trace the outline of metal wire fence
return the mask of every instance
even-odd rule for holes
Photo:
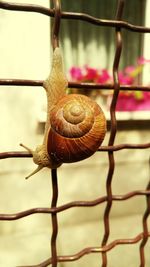
[[[146,86],[120,85],[118,77],[118,71],[122,48],[122,29],[133,32],[150,33],[150,28],[131,24],[122,20],[122,16],[125,2],[125,0],[118,0],[118,3],[114,20],[107,20],[94,17],[88,14],[61,11],[60,0],[53,0],[54,8],[51,9],[36,5],[9,3],[5,1],[0,1],[0,9],[31,12],[36,12],[51,17],[54,21],[52,41],[53,47],[57,47],[59,40],[59,28],[62,19],[71,19],[84,21],[100,27],[102,26],[115,28],[116,40],[116,47],[113,65],[113,83],[103,85],[92,83],[77,83],[69,82],[69,88],[91,88],[99,90],[104,89],[113,90],[113,95],[110,110],[110,132],[108,144],[107,146],[102,146],[99,148],[97,153],[108,153],[109,163],[106,184],[106,195],[90,201],[74,201],[57,207],[58,192],[57,173],[56,169],[51,170],[52,186],[53,193],[52,195],[51,208],[35,208],[13,214],[0,214],[0,220],[8,221],[15,220],[37,213],[43,213],[51,214],[52,222],[51,251],[51,257],[42,262],[37,265],[31,265],[34,266],[45,267],[51,265],[53,267],[57,267],[59,262],[69,262],[76,261],[87,254],[94,253],[99,253],[102,258],[102,267],[106,267],[109,266],[107,256],[109,251],[114,249],[118,246],[125,245],[139,244],[140,267],[146,267],[145,250],[146,245],[150,236],[150,232],[148,228],[148,220],[150,213],[150,181],[145,189],[128,192],[126,195],[114,195],[112,191],[112,186],[113,174],[116,166],[114,156],[115,152],[124,149],[146,149],[150,148],[150,143],[136,144],[129,143],[127,144],[114,145],[114,143],[117,131],[117,123],[115,109],[119,93],[120,90],[141,91],[150,91],[150,87]],[[103,238],[100,247],[85,247],[80,251],[73,255],[64,256],[57,253],[57,236],[59,229],[57,219],[57,214],[71,208],[80,207],[92,207],[106,202],[103,220],[104,224],[104,229]],[[135,197],[138,196],[145,197],[146,201],[146,208],[143,217],[142,225],[143,231],[133,238],[121,239],[116,239],[109,243],[108,241],[110,234],[110,213],[113,202],[124,201]],[[5,79],[0,79],[0,85],[19,86],[43,86],[43,81],[39,80],[6,79]],[[29,152],[17,152],[13,151],[11,152],[4,152],[0,153],[0,159],[16,157],[33,157]]]

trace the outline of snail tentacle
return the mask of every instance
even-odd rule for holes
[[[43,169],[43,166],[42,165],[38,165],[38,166],[32,173],[25,177],[25,179],[28,179],[29,178],[38,172],[42,169]]]

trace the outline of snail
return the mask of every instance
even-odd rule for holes
[[[34,163],[38,165],[37,169],[25,178],[28,178],[39,171],[44,167],[57,168],[63,163],[70,163],[79,161],[88,158],[97,151],[103,140],[106,132],[106,120],[103,112],[100,107],[95,101],[84,95],[80,94],[66,94],[66,90],[68,82],[63,70],[63,62],[60,48],[56,47],[53,53],[52,68],[49,77],[44,81],[43,86],[45,89],[47,97],[47,118],[45,126],[44,139],[42,145],[38,146],[35,151],[22,144],[20,145],[32,154]]]

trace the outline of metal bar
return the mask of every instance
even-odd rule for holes
[[[0,86],[32,86],[39,87],[43,86],[43,82],[45,81],[39,80],[33,80],[15,79],[0,79]],[[75,88],[91,90],[95,89],[112,90],[114,89],[114,84],[106,84],[88,83],[82,83],[68,82],[68,88]],[[120,85],[120,89],[123,91],[150,91],[150,86],[136,85]]]
[[[85,13],[64,12],[61,12],[61,18],[64,19],[69,19],[85,21],[92,24],[99,26],[114,27],[114,28],[118,27],[135,32],[145,33],[149,33],[150,31],[150,27],[146,27],[137,25],[134,25],[125,21],[110,20],[102,19],[97,18]],[[45,7],[38,5],[30,4],[12,3],[5,1],[0,1],[0,8],[2,9],[16,11],[30,12],[34,12],[49,16],[50,17],[54,17],[55,11],[54,9],[45,8]]]
[[[108,195],[101,197],[91,201],[76,201],[70,202],[61,206],[48,208],[42,208],[42,207],[30,209],[20,212],[12,214],[0,214],[0,220],[7,221],[11,221],[20,219],[31,215],[32,214],[54,214],[62,212],[71,208],[78,207],[93,207],[108,201]],[[127,194],[121,195],[112,195],[112,200],[115,201],[122,201],[130,199],[137,196],[145,196],[149,197],[150,195],[150,189],[148,190],[139,190],[128,192]]]
[[[51,245],[52,261],[52,267],[57,267],[57,248],[56,243],[58,228],[57,216],[57,212],[53,212],[51,216],[52,216],[52,228]],[[57,171],[56,169],[52,169],[51,171],[52,179],[52,187],[53,193],[51,206],[52,210],[54,208],[56,208],[58,196],[58,190],[57,175]],[[49,265],[45,265],[43,266],[47,266]]]
[[[61,9],[60,0],[53,0],[55,13],[54,14],[54,22],[52,34],[52,42],[53,50],[57,47],[59,47],[59,34],[61,19]]]
[[[61,19],[61,7],[60,0],[53,0],[54,7],[55,13],[52,32],[52,45],[54,51],[56,47],[59,47],[59,35]],[[57,267],[57,244],[56,244],[58,229],[57,212],[55,212],[51,214],[52,224],[51,246],[52,263],[52,267]],[[57,169],[53,169],[51,170],[52,182],[52,193],[53,191],[52,199],[51,208],[56,208],[57,204],[58,196],[58,190],[57,173]],[[47,266],[50,264],[47,264],[43,266]]]
[[[143,238],[143,233],[138,234],[135,238],[129,239],[117,239],[113,241],[105,246],[101,247],[89,247],[85,248],[77,253],[72,255],[62,256],[58,256],[58,262],[70,262],[79,260],[79,259],[88,254],[93,253],[105,253],[111,250],[117,246],[122,245],[136,244],[137,243]],[[38,265],[20,266],[21,267],[42,267],[46,266],[51,265],[52,261],[50,257],[49,259],[48,259],[42,263]],[[150,236],[150,231],[148,234],[149,238]]]
[[[74,261],[79,259],[85,255],[91,253],[100,253],[107,252],[111,250],[117,246],[120,245],[136,244],[137,243],[143,238],[143,233],[138,234],[135,238],[129,239],[117,239],[106,245],[101,247],[94,247],[86,248],[82,250],[78,253],[74,255],[73,255],[58,257],[58,261],[60,262],[67,261]],[[150,236],[150,231],[148,235]]]
[[[111,124],[110,135],[108,144],[109,146],[113,146],[117,130],[117,126],[116,115],[115,111],[118,97],[119,93],[120,87],[118,76],[118,69],[121,55],[122,47],[121,29],[120,28],[116,28],[116,49],[113,66],[114,89],[113,96],[110,108]],[[103,239],[101,244],[102,246],[106,246],[110,233],[110,222],[109,218],[113,200],[112,197],[112,187],[111,187],[115,166],[115,162],[114,158],[113,151],[109,151],[108,154],[109,162],[109,166],[106,183],[106,190],[108,198],[108,199],[104,214],[104,232]],[[122,16],[124,5],[124,0],[119,0],[118,3],[118,7],[116,15],[116,20],[120,20]],[[107,253],[103,251],[102,256],[102,267],[107,267]]]
[[[43,87],[43,80],[33,80],[15,79],[0,79],[0,86],[28,86]],[[68,82],[68,88],[75,88],[91,90],[95,89],[112,90],[114,89],[114,84],[106,84],[88,83],[82,83]],[[150,86],[136,85],[120,85],[120,90],[125,91],[150,91]]]
[[[32,157],[32,154],[28,152],[20,151],[12,151],[8,152],[1,152],[0,155],[0,159],[13,158],[25,158]]]
[[[5,86],[43,86],[43,81],[41,80],[31,80],[25,79],[27,80],[23,79],[0,79],[0,85]]]
[[[144,144],[122,144],[110,146],[103,146],[99,147],[98,151],[102,152],[115,151],[119,151],[125,149],[146,149],[150,148],[150,143],[146,143]],[[25,158],[32,157],[32,154],[28,152],[20,151],[11,151],[9,152],[1,152],[0,155],[0,161],[1,159],[14,158]]]
[[[145,143],[147,144],[124,144],[109,146],[102,146],[97,150],[102,152],[107,151],[117,151],[125,149],[143,149],[150,148],[150,143]]]
[[[150,215],[150,195],[148,196],[145,195],[146,199],[146,202],[147,206],[145,212],[143,216],[143,237],[142,241],[140,245],[140,267],[146,267],[145,256],[145,251],[144,251],[146,244],[148,240],[149,235],[148,226],[148,219]],[[150,190],[150,180],[149,180],[146,190]],[[149,177],[150,175],[150,158],[149,160]]]

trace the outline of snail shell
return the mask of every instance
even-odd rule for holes
[[[63,64],[61,52],[59,47],[54,49],[51,73],[46,81],[44,81],[43,85],[45,89],[47,97],[47,120],[46,120],[44,136],[42,145],[38,146],[35,150],[33,150],[21,144],[21,145],[33,155],[33,160],[38,166],[36,170],[25,178],[28,178],[40,170],[44,167],[55,168],[59,167],[63,163],[69,163],[79,161],[89,157],[96,152],[103,140],[106,132],[106,120],[103,112],[97,103],[86,96],[77,94],[66,95],[65,89],[66,90],[68,83],[65,75],[63,71]]]
[[[54,162],[60,162],[69,163],[79,161],[87,158],[91,156],[98,149],[104,138],[106,131],[106,122],[104,114],[99,106],[96,102],[85,96],[76,94],[72,94],[63,97],[53,109],[51,110],[50,119],[51,128],[48,134],[47,143],[47,150],[49,155]]]

